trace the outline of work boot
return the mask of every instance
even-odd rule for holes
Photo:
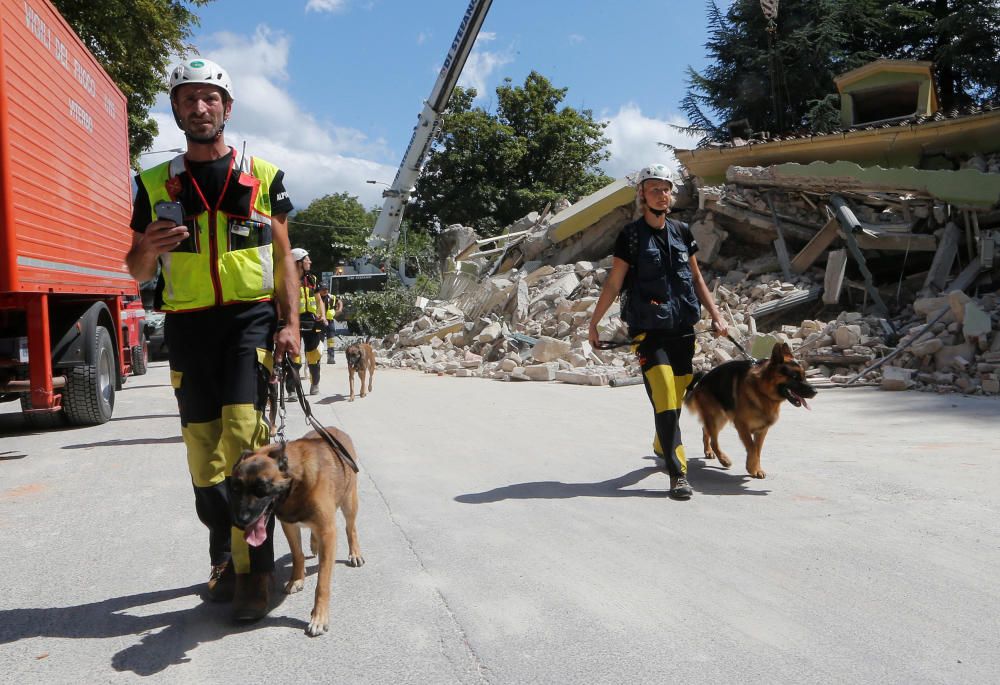
[[[212,567],[210,577],[207,584],[207,596],[210,601],[217,602],[227,602],[232,601],[235,589],[236,577],[234,568],[230,559],[225,562]]]
[[[269,610],[269,593],[272,574],[259,572],[246,574],[236,574],[235,593],[233,599],[232,619],[239,622],[246,621],[256,621],[266,616]]]
[[[319,393],[319,384],[317,383],[312,383],[310,387],[309,394],[310,395],[318,395]]]
[[[669,497],[676,500],[687,500],[692,497],[693,491],[684,475],[677,477],[671,477],[671,487],[668,493]]]

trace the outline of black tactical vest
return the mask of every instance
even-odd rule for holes
[[[632,336],[644,331],[658,330],[686,332],[700,319],[700,306],[694,289],[687,245],[682,236],[680,223],[667,218],[664,230],[654,230],[641,218],[621,229],[625,232],[631,261],[629,271],[622,292],[622,314]]]

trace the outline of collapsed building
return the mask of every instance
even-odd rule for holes
[[[777,339],[786,341],[809,365],[815,382],[835,384],[876,383],[887,389],[917,388],[980,394],[1000,393],[1000,264],[1000,107],[988,106],[945,112],[938,109],[929,62],[880,60],[836,78],[841,101],[841,128],[833,132],[773,136],[748,130],[745,122],[730,124],[731,141],[673,151],[685,175],[673,215],[689,223],[700,248],[697,255],[707,282],[737,339],[755,356],[764,356]],[[422,316],[383,342],[384,363],[438,372],[516,380],[558,380],[584,384],[630,383],[640,372],[629,350],[592,350],[587,341],[587,325],[610,265],[610,253],[619,230],[637,216],[633,181],[626,177],[583,199],[529,214],[496,237],[480,238],[469,227],[449,226],[440,242],[444,277],[438,299],[422,304]],[[712,338],[702,320],[695,365],[704,369],[742,354],[730,340]],[[601,324],[601,339],[626,340],[625,329],[614,305]]]

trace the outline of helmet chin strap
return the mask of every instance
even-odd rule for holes
[[[658,217],[663,216],[667,213],[665,209],[657,209],[650,207],[648,207],[650,212],[654,214],[654,215]]]

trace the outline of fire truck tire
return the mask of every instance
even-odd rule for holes
[[[136,376],[146,375],[148,368],[148,342],[145,337],[145,333],[140,333],[140,344],[131,349],[131,375]]]
[[[38,429],[47,429],[57,427],[64,423],[64,417],[63,412],[58,412],[38,413],[22,413],[25,423],[29,428]],[[25,393],[20,395],[20,404],[22,411],[28,410],[32,408],[31,394]]]
[[[69,370],[62,403],[68,422],[73,425],[94,425],[106,423],[112,416],[115,400],[115,389],[117,377],[117,366],[112,339],[106,328],[102,326],[96,326],[94,353],[90,364],[75,367]]]

